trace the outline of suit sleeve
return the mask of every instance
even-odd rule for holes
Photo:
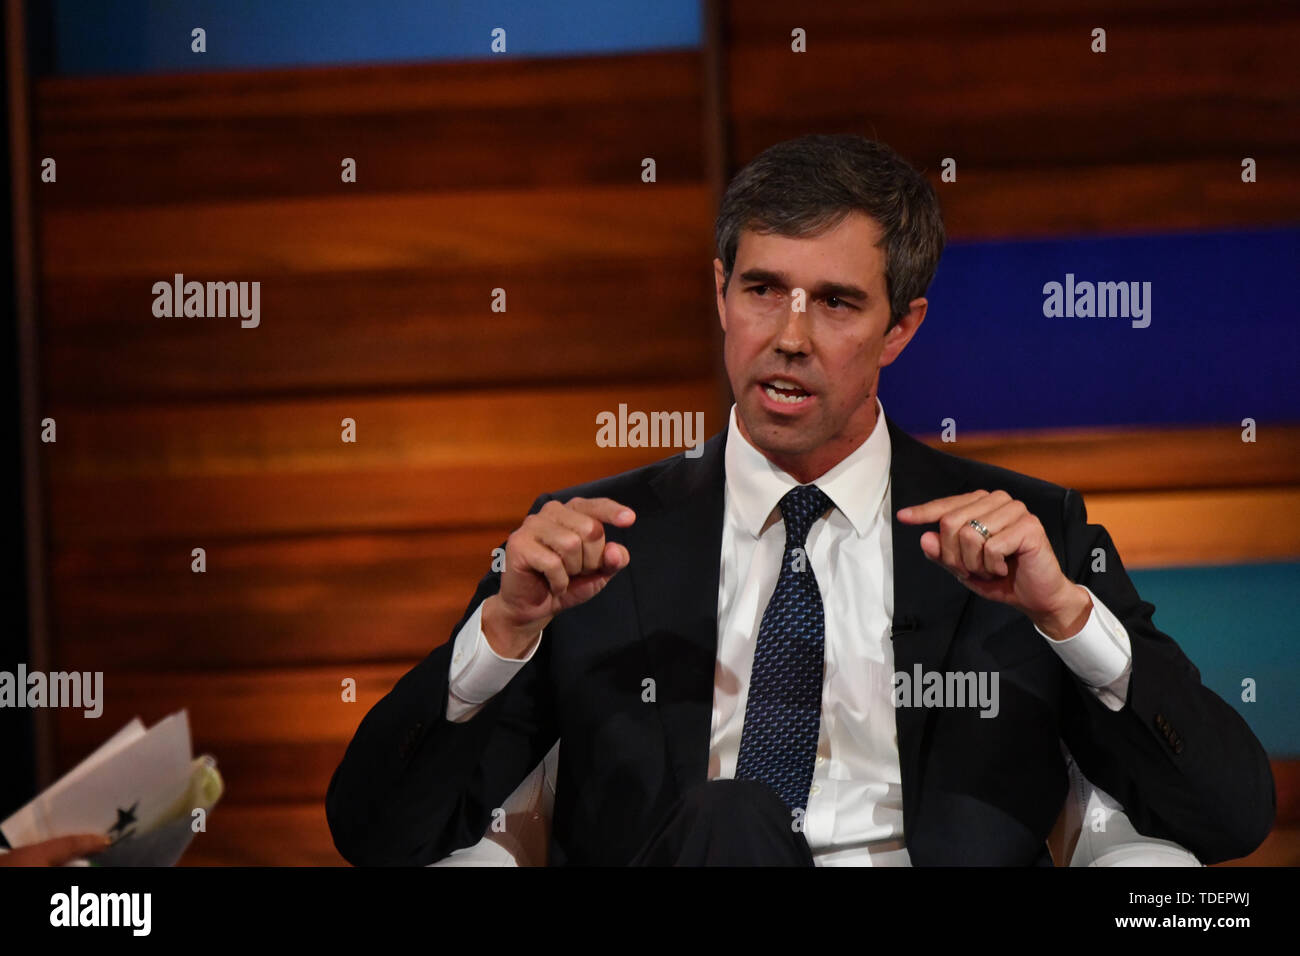
[[[459,723],[447,719],[452,640],[446,641],[406,674],[364,717],[330,782],[326,798],[327,819],[337,850],[354,865],[427,865],[483,838],[493,813],[552,747],[558,736],[548,675],[550,641],[545,633],[535,654],[519,672],[471,718]],[[462,628],[477,607],[500,589],[500,573],[492,571],[482,579],[453,635]],[[529,512],[536,512],[550,497],[542,496]]]
[[[1245,721],[1231,706],[1201,683],[1199,672],[1174,641],[1153,624],[1154,607],[1139,597],[1105,528],[1087,523],[1082,496],[1070,489],[1063,502],[1064,540],[1063,568],[1072,581],[1086,585],[1122,623],[1131,640],[1132,664],[1126,704],[1113,712],[1070,675],[1064,673],[1062,733],[1077,763],[1090,780],[1120,801],[1134,826],[1145,835],[1176,841],[1207,864],[1242,857],[1256,849],[1272,827],[1277,799],[1267,754]],[[1104,571],[1096,559],[1096,548],[1104,557]]]

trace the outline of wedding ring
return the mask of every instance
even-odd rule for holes
[[[979,521],[975,519],[970,519],[969,524],[987,540],[992,535],[988,528]]]

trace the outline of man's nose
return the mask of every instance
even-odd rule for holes
[[[776,344],[777,351],[790,354],[805,354],[809,349],[810,343],[807,312],[801,296],[794,295],[790,296],[790,307],[784,315],[785,320]],[[803,309],[798,307],[803,304]]]

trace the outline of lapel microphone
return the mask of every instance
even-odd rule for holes
[[[902,634],[911,632],[916,630],[919,625],[915,617],[909,615],[903,617],[901,620],[891,626],[891,637],[896,637]]]

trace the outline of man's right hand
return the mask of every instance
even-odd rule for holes
[[[629,564],[630,556],[624,545],[605,541],[604,523],[626,528],[635,522],[634,511],[608,498],[587,499],[576,497],[563,504],[550,500],[536,513],[528,516],[506,542],[505,563],[499,592],[484,602],[481,618],[484,634],[493,650],[504,658],[521,659],[542,631],[559,612],[588,601],[601,591],[613,576]]]

